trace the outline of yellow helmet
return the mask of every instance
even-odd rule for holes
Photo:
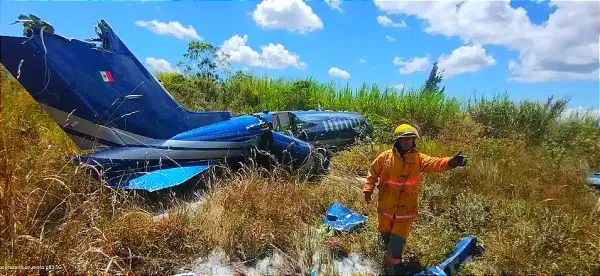
[[[397,126],[394,131],[394,137],[393,139],[395,140],[402,137],[412,137],[419,138],[419,135],[417,130],[413,126],[406,124],[402,124],[398,126]]]

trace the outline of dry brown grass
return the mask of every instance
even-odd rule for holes
[[[364,235],[376,236],[373,230],[353,236],[325,239],[322,244],[315,244],[313,239],[319,239],[315,232],[321,222],[322,216],[333,201],[340,201],[354,209],[374,216],[373,211],[361,203],[361,183],[350,176],[334,172],[321,181],[315,182],[306,182],[297,177],[283,174],[279,177],[264,176],[255,168],[247,168],[216,183],[205,195],[205,203],[192,213],[196,225],[205,225],[203,237],[215,248],[220,248],[227,252],[232,260],[241,261],[255,260],[266,257],[276,251],[287,256],[287,273],[305,272],[311,265],[311,251],[329,249],[331,253],[338,250],[376,254],[373,243],[364,241]]]

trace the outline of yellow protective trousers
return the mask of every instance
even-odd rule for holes
[[[402,254],[405,242],[409,235],[410,231],[410,227],[412,223],[412,219],[397,219],[392,215],[381,212],[378,213],[378,230],[380,233],[384,243],[384,249],[386,253],[385,261],[391,264],[398,264],[402,262]]]

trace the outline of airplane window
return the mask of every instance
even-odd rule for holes
[[[296,125],[294,115],[290,112],[281,112],[273,114],[272,121],[273,121],[274,129],[281,132],[287,131],[291,131],[295,134]]]

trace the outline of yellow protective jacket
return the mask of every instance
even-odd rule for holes
[[[411,220],[415,219],[418,213],[418,199],[420,184],[420,173],[442,172],[452,168],[447,164],[451,157],[442,158],[434,157],[421,153],[414,149],[406,153],[403,159],[395,148],[394,148],[380,153],[372,163],[369,170],[367,179],[363,187],[363,192],[373,192],[377,182],[377,187],[379,191],[377,207],[378,212],[391,219],[398,220]]]

